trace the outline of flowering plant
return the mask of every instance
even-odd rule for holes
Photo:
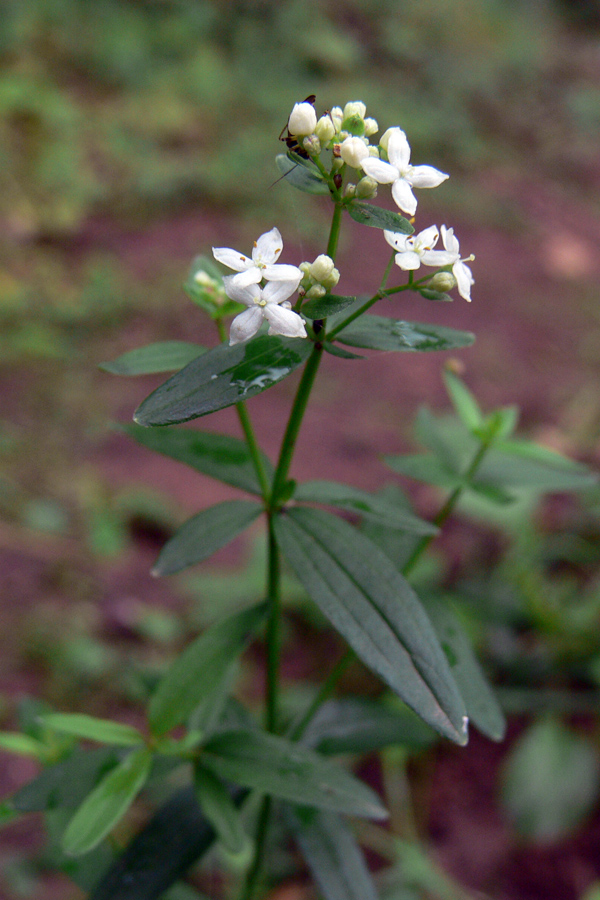
[[[277,165],[288,186],[330,199],[332,214],[327,246],[312,262],[282,263],[283,239],[275,226],[258,237],[249,256],[230,248],[214,247],[211,258],[196,259],[185,289],[215,322],[221,342],[211,350],[192,343],[170,341],[131,351],[103,368],[121,374],[176,372],[141,403],[127,432],[139,443],[246,492],[250,498],[225,501],[195,514],[165,543],[154,568],[155,575],[170,575],[203,561],[262,517],[267,525],[268,547],[264,600],[217,621],[189,645],[154,686],[147,707],[145,729],[80,714],[46,713],[38,735],[0,734],[0,748],[36,756],[49,767],[11,800],[14,812],[61,807],[59,864],[90,891],[92,900],[148,900],[162,896],[216,842],[228,854],[244,900],[256,897],[269,881],[264,861],[276,830],[293,835],[326,900],[372,900],[377,893],[359,844],[345,817],[382,821],[389,815],[378,793],[330,755],[378,750],[391,743],[423,746],[437,734],[464,746],[470,720],[489,738],[502,738],[504,718],[456,616],[448,606],[417,595],[408,578],[465,490],[505,503],[523,482],[573,489],[591,483],[584,469],[510,437],[516,421],[512,407],[486,415],[453,370],[444,376],[458,418],[452,430],[423,412],[419,435],[430,451],[426,455],[389,458],[392,470],[428,482],[449,492],[433,523],[419,518],[404,497],[371,494],[335,481],[297,482],[289,476],[298,435],[323,354],[332,354],[343,365],[360,358],[354,349],[419,352],[465,348],[475,339],[469,332],[368,314],[381,299],[409,290],[429,300],[449,301],[452,288],[469,301],[474,278],[451,227],[430,225],[417,233],[401,212],[416,213],[415,190],[440,186],[449,176],[428,165],[411,166],[408,139],[399,127],[389,128],[377,142],[378,125],[360,101],[317,115],[312,97],[293,106]],[[291,712],[281,685],[282,560],[348,647],[301,709]],[[335,260],[343,218],[380,230],[393,252],[371,296],[364,298],[333,293],[340,277]],[[275,465],[259,448],[246,401],[303,368]],[[124,850],[106,840],[140,792],[175,772],[180,785]],[[265,700],[260,714],[233,697],[237,661],[264,630]],[[378,700],[331,699],[347,667],[358,659],[386,686]],[[229,406],[236,408],[244,439],[173,427]],[[370,203],[385,184],[400,212]],[[388,287],[394,267],[408,273],[404,282]],[[322,505],[362,519],[361,528]],[[104,745],[93,752],[77,746],[78,739]]]

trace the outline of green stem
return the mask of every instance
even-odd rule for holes
[[[343,210],[343,205],[336,203],[334,207],[334,211],[332,219],[326,253],[332,260],[335,260],[341,227],[341,222]]]
[[[272,801],[270,796],[264,796],[259,813],[257,828],[254,858],[251,866],[247,874],[240,900],[252,900],[256,893],[262,877],[265,852],[266,842],[270,821],[272,805]]]
[[[268,553],[267,570],[269,613],[266,637],[267,651],[266,692],[265,723],[266,731],[273,732],[277,731],[278,707],[278,692],[280,641],[280,611],[281,603],[280,580],[280,563],[279,550],[275,537],[273,526],[273,513],[268,515]]]

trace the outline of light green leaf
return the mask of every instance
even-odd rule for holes
[[[261,489],[256,475],[252,458],[246,443],[230,436],[177,427],[145,428],[134,424],[123,429],[127,434],[139,443],[148,448],[185,464],[204,474],[257,495],[261,495]],[[262,463],[268,478],[272,476],[273,468],[269,459],[261,453]]]
[[[279,516],[275,522],[276,536],[284,554],[307,592],[334,626],[345,638],[363,662],[381,677],[418,715],[439,732],[460,744],[466,743],[465,708],[435,633],[416,595],[408,583],[376,545],[346,522],[320,510],[296,507]]]
[[[312,810],[298,809],[296,813],[289,816],[290,823],[302,853],[325,900],[377,900],[377,893],[362,852],[354,836],[342,818],[334,813]]]
[[[368,787],[342,768],[309,749],[287,739],[259,731],[236,730],[215,735],[204,747],[201,761],[220,777],[238,784],[293,802],[374,819],[386,818],[387,814],[376,794]]]
[[[0,750],[19,755],[32,757],[39,759],[43,757],[46,751],[45,745],[40,741],[28,735],[16,732],[0,732]]]
[[[125,724],[109,720],[100,719],[84,714],[72,714],[50,713],[43,716],[42,720],[45,725],[54,730],[81,738],[119,746],[135,746],[144,743],[144,736],[135,728]]]
[[[191,644],[186,649],[175,661],[160,683],[150,702],[148,713],[151,732],[159,737],[182,723],[202,700],[205,694],[214,690],[214,685],[225,677],[230,666],[241,653],[266,615],[266,604],[259,604],[215,624]]]
[[[388,351],[433,351],[463,348],[472,344],[475,339],[473,333],[460,331],[442,326],[407,322],[399,320],[366,314],[352,322],[335,336],[341,343],[355,347]]]
[[[230,793],[212,771],[198,763],[194,768],[194,785],[197,798],[204,815],[215,830],[217,837],[231,854],[241,854],[249,848],[250,840],[244,830],[240,813],[233,801]]]
[[[107,372],[118,375],[133,376],[167,372],[181,369],[193,360],[206,352],[206,348],[195,344],[181,341],[165,341],[152,344],[126,352],[112,361],[101,363],[99,368]]]
[[[452,372],[446,369],[443,374],[446,388],[457,414],[467,428],[472,432],[483,424],[483,414],[475,397],[460,378]]]
[[[399,214],[390,210],[360,201],[354,201],[347,206],[348,212],[353,219],[361,224],[402,234],[409,235],[414,232],[414,228],[408,220]]]
[[[134,421],[143,426],[176,424],[196,418],[245,400],[267,389],[280,381],[308,359],[313,346],[311,340],[263,335],[246,342],[232,346],[224,344],[210,350],[178,372],[145,399],[135,412]]]
[[[405,508],[382,496],[366,492],[341,483],[326,481],[312,481],[298,485],[294,493],[295,499],[300,502],[312,502],[337,507],[359,514],[365,518],[385,525],[388,527],[416,534],[437,534],[439,529],[418,517]]]
[[[126,812],[148,778],[152,763],[152,753],[145,747],[131,752],[110,772],[101,781],[83,803],[71,820],[64,834],[62,845],[65,853],[76,856],[89,852],[103,839]]]
[[[497,443],[485,457],[477,474],[477,480],[490,483],[502,488],[522,488],[544,492],[555,492],[575,490],[585,490],[598,484],[598,475],[585,466],[574,462],[546,448],[524,441],[508,441],[504,440]]]
[[[204,510],[187,521],[164,546],[153,569],[153,574],[158,576],[169,575],[202,561],[230,542],[256,520],[264,509],[260,504],[250,501],[237,501],[226,501]]]
[[[446,488],[454,488],[463,484],[462,478],[446,468],[440,461],[438,457],[432,454],[414,454],[395,456],[385,456],[384,461],[395,472],[426,483]]]
[[[329,190],[328,185],[324,181],[317,167],[313,165],[309,168],[296,159],[292,159],[285,154],[278,154],[275,161],[284,181],[299,190],[310,194],[321,195],[329,195]]]

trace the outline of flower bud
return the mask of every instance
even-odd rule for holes
[[[366,106],[362,101],[347,102],[343,111],[343,118],[345,119],[356,116],[363,120],[366,113]]]
[[[344,162],[354,168],[359,169],[363,160],[369,156],[369,151],[365,142],[358,137],[348,137],[342,144],[340,148],[340,155]]]
[[[450,272],[440,271],[434,275],[432,279],[427,283],[427,287],[440,292],[444,293],[456,287],[457,282],[455,276]]]
[[[358,182],[356,189],[356,196],[360,199],[371,199],[376,197],[378,184],[371,176],[366,176]]]
[[[330,111],[329,115],[334,125],[335,130],[337,133],[340,129],[344,116],[342,109],[339,107],[333,107]]]
[[[379,142],[379,146],[387,153],[388,144],[390,136],[396,131],[400,130],[398,126],[394,126],[386,130],[382,136]]]
[[[369,151],[369,156],[373,158],[379,158],[380,156],[379,148],[378,147],[373,145],[369,145],[368,149]]]
[[[321,117],[317,122],[315,129],[315,133],[320,140],[322,144],[328,143],[334,136],[336,132],[335,126],[331,116],[328,114]]]
[[[346,198],[353,198],[356,193],[356,185],[353,183],[347,183],[344,188],[343,196]]]
[[[314,133],[317,122],[316,113],[312,104],[305,102],[295,104],[289,118],[288,125],[288,130],[291,135],[298,136],[304,136]]]
[[[325,278],[321,280],[323,287],[329,292],[332,288],[336,286],[340,278],[340,273],[338,269],[334,267],[329,275]]]
[[[357,115],[356,115],[343,119],[342,126],[342,135],[345,131],[347,135],[358,136],[360,137],[364,135],[365,129],[364,119]]]
[[[320,284],[316,284],[309,289],[306,294],[306,298],[311,299],[318,299],[324,296],[327,292],[325,288]]]
[[[377,121],[373,118],[366,118],[364,121],[365,129],[364,134],[368,137],[376,133],[379,129]]]
[[[327,254],[320,254],[310,266],[309,271],[316,282],[321,282],[330,275],[334,269],[334,262]]]
[[[310,155],[314,156],[318,155],[321,151],[321,142],[316,134],[312,134],[302,139],[302,145],[305,151]]]

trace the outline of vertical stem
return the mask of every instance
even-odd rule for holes
[[[326,253],[332,260],[335,260],[339,238],[343,208],[342,206],[336,203],[332,219]]]
[[[267,657],[266,690],[265,725],[266,731],[273,732],[277,731],[278,707],[278,689],[280,642],[280,607],[281,603],[280,580],[280,564],[279,549],[275,538],[273,526],[273,513],[268,515],[268,560],[267,567],[269,615],[267,623]]]

